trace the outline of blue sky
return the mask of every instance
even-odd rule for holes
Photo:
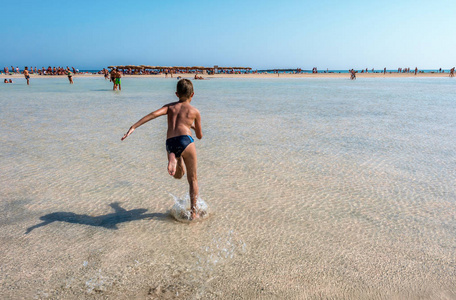
[[[17,1],[2,1],[0,66],[72,66],[82,69],[98,69],[111,65],[129,64],[203,66],[249,66],[255,69],[272,68],[297,68],[310,69],[315,66],[320,69],[377,68],[417,67],[421,69],[450,68],[456,64],[456,0],[420,1],[397,0],[393,1],[332,1],[328,0],[298,1],[228,1],[153,1],[98,1],[51,1],[45,0],[37,1],[21,0]]]

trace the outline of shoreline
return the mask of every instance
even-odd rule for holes
[[[271,74],[217,74],[211,75],[197,74],[205,79],[218,78],[244,78],[248,79],[257,78],[341,78],[345,79],[350,78],[350,73],[310,73],[292,74],[280,73],[280,77],[275,74]],[[356,73],[357,78],[401,78],[418,77],[422,78],[445,77],[449,77],[449,73],[419,73],[415,76],[414,73]],[[165,78],[165,74],[159,74],[157,75],[123,75],[123,78]],[[30,78],[67,78],[67,75],[44,75],[30,74]],[[103,78],[104,74],[75,74],[73,78]],[[24,79],[24,74],[14,74],[10,75],[0,74],[0,78],[15,79]],[[173,74],[173,80],[179,76],[183,78],[192,79],[196,75],[193,73],[185,73],[181,74]],[[171,78],[169,75],[167,78]]]

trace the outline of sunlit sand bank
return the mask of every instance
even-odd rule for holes
[[[213,78],[287,78],[350,78],[350,73],[306,73],[296,74],[280,73],[279,75],[270,73],[266,74],[218,74],[212,75],[198,74],[206,79]],[[396,78],[419,77],[449,77],[449,73],[419,73],[416,75],[413,73],[356,73],[357,78]],[[157,75],[124,75],[124,78],[164,78],[165,74],[159,74]],[[66,77],[66,75],[61,75],[51,76],[31,74],[31,78],[51,78]],[[8,75],[0,74],[0,78],[11,78],[22,79],[25,77],[21,74]],[[100,74],[75,74],[74,78],[81,77],[104,77]],[[173,74],[173,78],[180,76],[183,78],[193,78],[195,74],[191,73],[185,73],[181,74]],[[171,78],[169,74],[167,78]]]

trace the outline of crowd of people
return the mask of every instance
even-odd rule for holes
[[[43,67],[40,69],[36,67],[32,67],[28,68],[29,67],[24,67],[24,70],[20,71],[19,67],[14,68],[12,65],[10,70],[8,67],[4,67],[3,72],[4,70],[4,74],[8,75],[19,74],[23,74],[26,68],[29,74],[48,75],[67,75],[67,72],[71,69],[67,66],[66,68],[58,67],[54,67],[48,66],[48,68]],[[75,74],[79,73],[79,70],[74,68],[75,67],[71,67],[72,73]]]
[[[105,78],[110,80],[113,84],[113,90],[121,90],[121,77],[124,75],[132,75],[136,74],[140,75],[159,74],[164,74],[167,79],[169,74],[172,79],[174,74],[195,73],[194,80],[199,80],[204,79],[203,77],[198,75],[198,70],[178,69],[174,68],[155,70],[154,71],[142,70],[111,68],[111,72],[107,69],[103,68],[104,69],[96,73],[99,74],[103,74]],[[47,75],[67,75],[70,84],[73,84],[73,75],[79,73],[79,70],[72,67],[71,69],[67,66],[66,68],[58,67],[52,67],[37,69],[37,67],[33,68],[24,67],[23,71],[16,67],[11,66],[11,69],[5,66],[3,70],[5,75],[23,74],[29,86],[30,74]],[[220,69],[216,73],[229,74],[247,73],[254,74],[260,73],[256,70],[240,72],[234,70]],[[417,73],[424,73],[424,71],[418,71],[417,67],[413,70],[408,67],[406,68],[398,68],[396,73],[413,73],[417,76]],[[368,68],[357,71],[349,69],[350,79],[356,79],[356,73],[369,73]],[[373,67],[370,71],[373,73],[387,73],[386,67],[381,71],[376,72]],[[450,77],[454,77],[455,66],[448,71]],[[292,74],[302,73],[302,69],[296,69]],[[3,83],[14,83],[11,79],[5,79]],[[314,67],[311,73],[319,73],[316,67]],[[439,68],[438,73],[445,73],[445,69]],[[211,71],[207,69],[206,74],[211,75]],[[279,75],[279,70],[274,70],[275,74]],[[323,71],[323,73],[333,73],[328,70],[327,71]],[[388,71],[390,73],[394,73],[396,72]],[[181,75],[176,77],[180,79]]]

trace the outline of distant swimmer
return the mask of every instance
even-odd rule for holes
[[[197,157],[195,144],[191,134],[191,129],[193,129],[198,139],[202,138],[201,116],[199,111],[190,104],[194,95],[193,85],[191,81],[187,79],[182,79],[178,81],[176,95],[180,101],[167,104],[161,108],[147,115],[131,126],[127,133],[123,136],[121,140],[125,139],[137,128],[147,122],[160,116],[167,115],[168,123],[166,146],[168,157],[168,173],[176,179],[182,178],[186,169],[189,186],[191,217],[192,221],[200,216],[196,206],[199,192],[197,178]]]
[[[28,67],[25,67],[24,72],[23,71],[24,76],[27,81],[27,85],[29,85],[29,81],[30,77],[28,69]]]
[[[73,84],[73,74],[67,66],[67,70],[66,71],[70,84]]]

